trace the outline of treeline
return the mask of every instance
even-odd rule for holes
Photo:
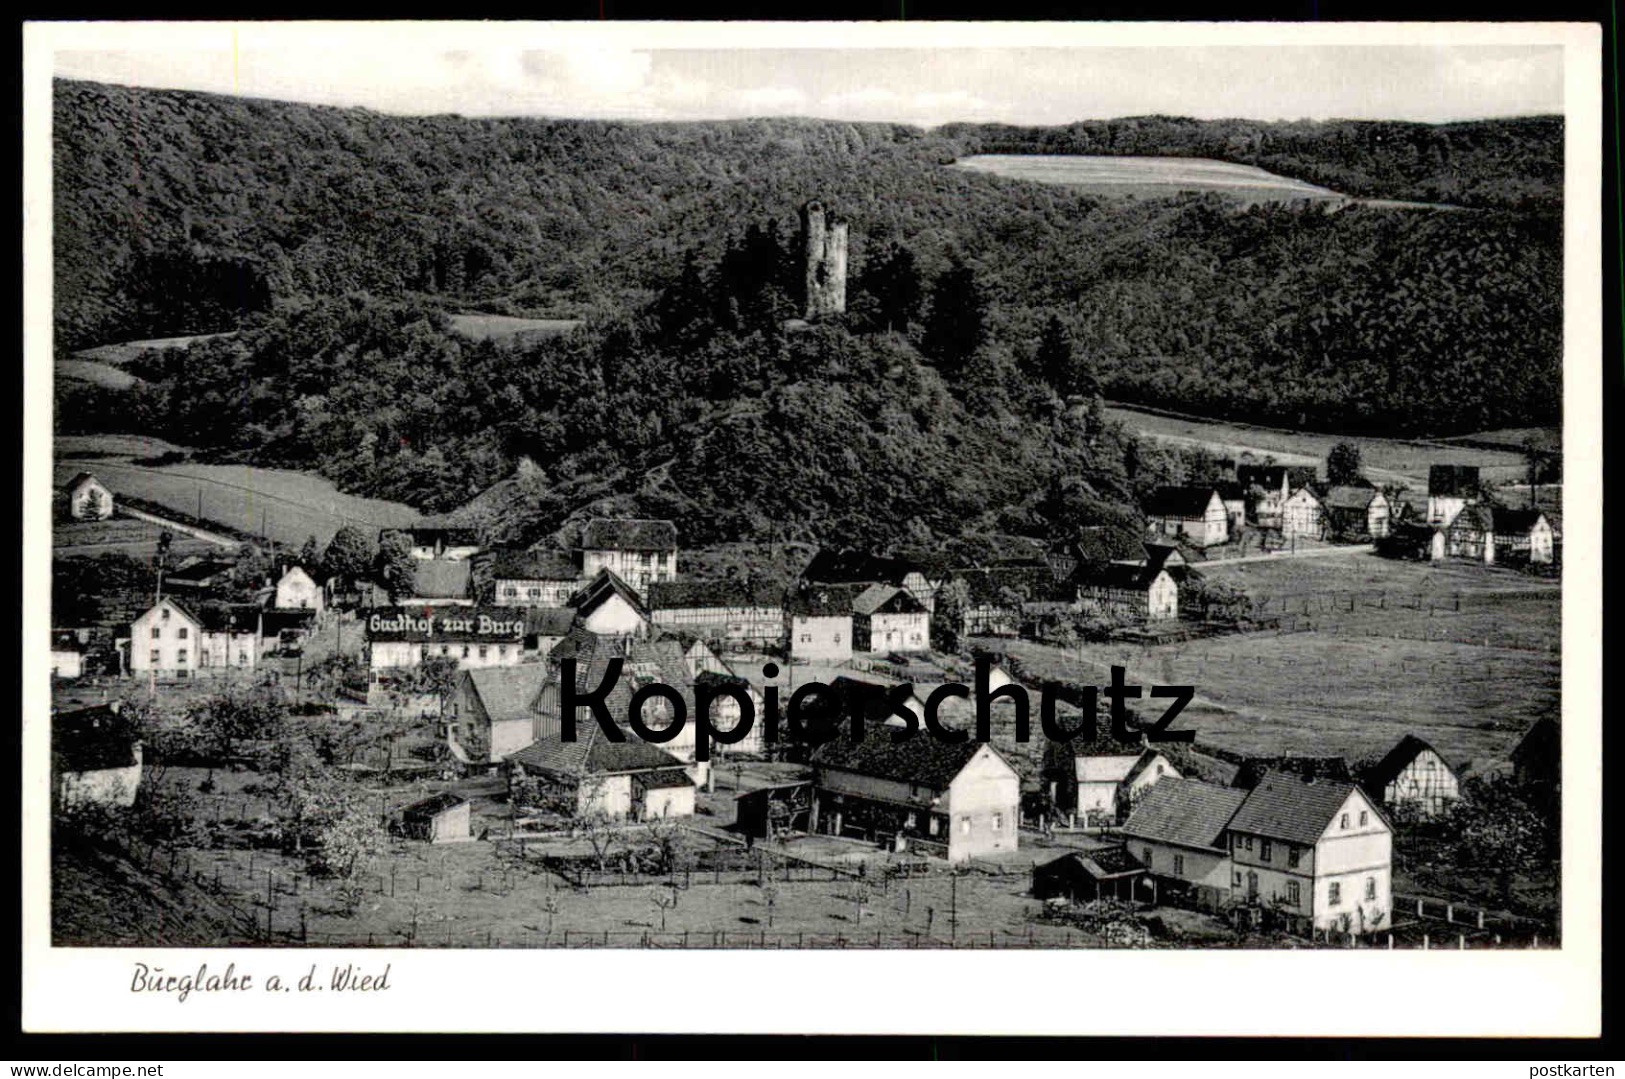
[[[973,153],[1125,155],[1204,157],[1251,165],[1357,196],[1483,207],[1553,210],[1561,205],[1563,190],[1563,119],[1557,115],[1436,124],[1389,121],[1296,121],[1202,120],[1162,116],[1147,116],[1034,128],[989,124],[952,124],[939,133],[968,145]]]
[[[1117,201],[942,166],[964,153],[991,148],[994,130],[783,120],[680,124],[388,117],[368,112],[59,81],[55,86],[57,347],[218,328],[299,326],[279,349],[313,364],[333,340],[321,323],[342,308],[312,300],[361,293],[400,302],[400,318],[436,324],[430,312],[467,306],[500,313],[585,317],[613,341],[559,344],[556,368],[599,380],[647,341],[608,329],[674,292],[659,324],[669,329],[702,303],[728,336],[766,333],[797,308],[794,207],[814,195],[851,221],[850,329],[909,333],[913,347],[953,364],[941,346],[972,332],[1015,357],[1031,349],[1054,317],[1108,396],[1183,410],[1336,430],[1440,435],[1556,421],[1560,379],[1561,215],[1541,198],[1502,200],[1525,209],[1447,211],[1273,204],[1244,209],[1216,195]],[[1366,162],[1369,179],[1342,187],[1357,193],[1471,203],[1496,201],[1419,191],[1389,159],[1399,131],[1442,131],[1437,175],[1521,175],[1533,186],[1561,180],[1544,165],[1561,144],[1558,120],[1497,121],[1479,125],[1260,125],[1139,120],[1108,124],[1115,152],[1212,152],[1201,138],[1259,133],[1260,146],[1297,148],[1315,162]],[[381,472],[365,489],[423,487],[437,505],[494,471],[505,439],[487,436],[490,459],[400,461],[412,479]],[[749,383],[767,358],[675,339],[659,346],[682,349],[681,375],[714,401]],[[282,440],[249,392],[222,376],[182,427],[248,422],[251,431],[201,442]],[[604,399],[629,408],[621,434],[642,447],[693,418],[653,396],[658,387]],[[961,288],[968,273],[985,301],[975,326],[931,329],[918,320],[937,284]],[[508,384],[447,367],[449,385],[410,390],[452,404],[472,385],[491,393],[466,405],[502,415]],[[562,414],[517,441],[551,446],[586,421]],[[375,401],[364,388],[310,407],[340,414]],[[557,392],[544,374],[515,370],[516,393]],[[387,396],[380,405],[437,431],[434,418]],[[235,346],[219,345],[193,359],[237,365]],[[700,275],[733,281],[732,292],[698,294]],[[1277,170],[1339,187],[1337,178],[1260,161]],[[357,468],[388,468],[367,451]],[[417,355],[397,362],[438,371]]]

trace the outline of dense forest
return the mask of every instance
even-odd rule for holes
[[[541,465],[535,527],[559,523],[593,500],[631,498],[639,511],[673,514],[708,539],[861,537],[903,543],[967,526],[1027,531],[1089,507],[1078,519],[1115,521],[1151,472],[1132,442],[1090,417],[1095,394],[1196,412],[1334,430],[1444,434],[1557,419],[1561,348],[1560,120],[1425,126],[1131,120],[1035,132],[788,120],[666,124],[420,117],[58,81],[55,98],[57,348],[130,338],[234,329],[241,332],[130,365],[143,382],[130,392],[62,383],[57,418],[62,429],[148,431],[220,457],[319,470],[350,490],[443,511],[511,474],[521,456]],[[1054,152],[1063,136],[1078,151],[1221,155],[1364,195],[1452,201],[1464,210],[1230,202],[1216,193],[1122,200],[942,167],[965,153],[1016,147]],[[794,209],[815,196],[850,220],[852,287],[847,318],[791,333],[782,321],[797,312]],[[451,334],[443,312],[463,310],[586,319],[585,327],[556,341],[472,342]]]

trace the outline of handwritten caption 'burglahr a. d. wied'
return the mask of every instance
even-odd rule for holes
[[[195,994],[381,992],[390,990],[391,964],[369,970],[351,963],[322,968],[312,963],[305,973],[298,975],[269,974],[263,978],[246,970],[240,970],[235,962],[229,963],[223,970],[210,968],[207,963],[200,964],[195,971],[178,972],[138,962],[134,967],[130,991],[137,994],[166,994],[183,1004]]]

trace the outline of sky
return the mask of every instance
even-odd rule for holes
[[[54,51],[53,73],[61,77],[370,108],[387,113],[674,120],[785,116],[934,125],[954,121],[990,121],[1034,125],[1157,113],[1205,118],[1453,120],[1563,112],[1563,54],[1561,46],[1475,40],[1471,34],[1435,36],[1430,44],[1326,44],[1263,45],[1234,43],[1157,45],[1091,44],[1078,32],[1034,36],[971,32],[938,47],[924,48],[896,30],[843,40],[837,49],[828,29],[752,35],[727,48],[692,24],[679,33],[591,33],[592,24],[463,24],[445,33],[357,26],[242,24],[213,33],[97,35]],[[1166,37],[1194,40],[1188,27]]]

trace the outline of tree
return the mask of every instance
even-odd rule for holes
[[[308,536],[300,551],[299,562],[307,571],[319,576],[322,571],[321,551],[316,537],[312,534]]]
[[[873,259],[855,281],[855,292],[872,300],[876,328],[906,333],[911,322],[918,317],[923,295],[920,277],[913,254],[908,248],[895,244],[888,244],[878,257]]]
[[[1362,482],[1362,453],[1359,444],[1344,441],[1336,444],[1329,451],[1326,464],[1328,483],[1333,486],[1356,484]]]
[[[392,599],[411,595],[415,584],[416,561],[411,554],[411,542],[407,535],[398,531],[390,531],[381,538],[376,562],[378,576],[388,590]]]
[[[287,702],[279,692],[268,686],[241,687],[229,684],[222,690],[195,702],[188,711],[205,745],[217,758],[237,765],[241,744],[248,741],[277,741],[285,732],[288,716]]]
[[[325,571],[347,582],[353,582],[366,576],[372,568],[375,552],[367,535],[354,526],[344,525],[337,530],[322,555],[320,561]]]
[[[1051,313],[1043,328],[1035,357],[1035,363],[1041,375],[1057,394],[1063,397],[1082,397],[1092,399],[1099,396],[1099,389],[1093,374],[1086,363],[1076,355],[1069,331],[1057,315]]]
[[[1446,818],[1446,834],[1452,836],[1451,859],[1460,868],[1494,872],[1502,905],[1510,905],[1517,876],[1543,867],[1553,845],[1558,825],[1526,788],[1507,776],[1495,777],[1473,777],[1461,785],[1460,796],[1451,805]]]
[[[985,314],[986,304],[972,268],[957,260],[934,282],[932,301],[922,341],[922,349],[946,376],[958,375],[986,340]]]

